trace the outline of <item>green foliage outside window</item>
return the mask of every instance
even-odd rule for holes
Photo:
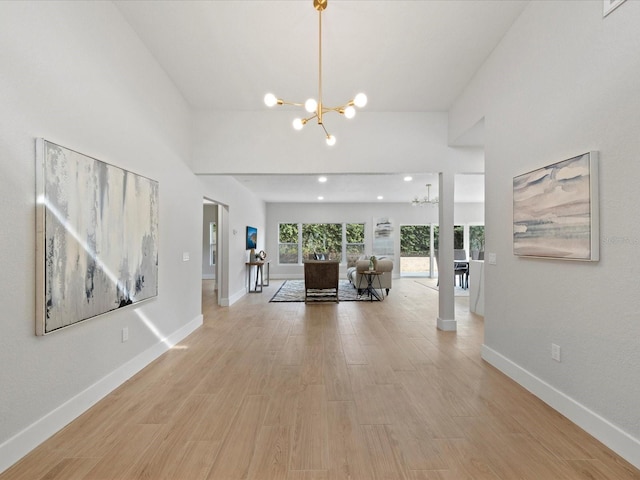
[[[470,250],[484,251],[485,243],[485,230],[484,225],[473,225],[469,227],[470,245]]]
[[[454,225],[454,249],[463,249],[464,247],[464,227],[460,225],[456,225],[455,227]]]
[[[279,226],[279,243],[298,243],[298,224],[294,223],[280,223]]]
[[[351,223],[346,225],[346,243],[351,244],[364,243],[364,224],[356,223]]]
[[[400,227],[400,242],[401,256],[406,257],[425,257],[430,255],[430,225],[405,225]]]
[[[361,223],[351,223],[346,225],[346,238],[345,244],[347,260],[347,267],[355,266],[357,260],[365,254],[364,235],[364,231],[365,225]]]
[[[279,264],[298,264],[298,224],[292,223],[281,223],[279,226],[278,250],[279,249]]]
[[[455,225],[454,228],[454,249],[464,249],[464,227],[461,225]],[[439,249],[439,226],[434,226],[434,249],[437,250]]]
[[[303,258],[313,258],[314,253],[328,255],[328,259],[341,261],[342,252],[342,224],[302,224],[302,248]]]

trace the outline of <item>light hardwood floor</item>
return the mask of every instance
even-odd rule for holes
[[[356,479],[450,480],[473,479],[640,479],[639,471],[481,359],[483,319],[468,312],[468,298],[456,297],[457,333],[436,330],[437,292],[409,279],[394,280],[392,292],[382,303],[348,302],[306,306],[302,303],[267,303],[281,282],[275,281],[260,294],[249,294],[231,308],[217,308],[210,281],[203,284],[204,326],[115,391],[0,476],[0,480],[197,479],[317,480]]]

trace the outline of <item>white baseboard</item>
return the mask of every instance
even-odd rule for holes
[[[149,364],[198,328],[203,324],[203,315],[199,315],[169,336],[140,354],[53,410],[40,419],[0,445],[0,474],[36,447],[79,416]]]
[[[437,327],[439,330],[446,331],[456,331],[457,329],[457,321],[454,319],[441,319],[439,316],[437,319]]]
[[[206,274],[202,274],[202,279],[205,280],[215,280],[216,278],[216,277],[215,273],[210,274],[208,273]]]
[[[228,306],[232,305],[248,294],[245,287],[241,290],[237,291],[228,298]]]
[[[522,386],[587,432],[636,467],[640,469],[640,440],[633,437],[601,416],[594,412],[557,389],[529,372],[494,350],[483,344],[482,349],[482,358]]]

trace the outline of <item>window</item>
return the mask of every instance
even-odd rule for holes
[[[454,225],[454,249],[464,249],[464,226],[460,225]],[[438,251],[439,245],[439,226],[435,225],[434,227],[434,249]]]
[[[454,249],[464,249],[464,226],[460,225],[455,225],[454,228]]]
[[[431,272],[430,261],[430,225],[400,225],[400,275],[423,276]]]
[[[365,253],[365,223],[357,223],[306,224],[290,223],[280,223],[278,236],[279,264],[296,264],[307,259],[313,259],[317,256],[329,260],[343,261],[343,252],[347,252],[345,256],[349,266],[355,265],[355,261]]]
[[[401,256],[410,257],[420,257],[429,256],[430,248],[430,225],[404,225],[400,227],[400,242]]]
[[[469,228],[469,241],[471,254],[475,256],[475,252],[484,252],[485,240],[485,232],[484,225],[470,225]]]
[[[341,261],[342,257],[342,224],[302,224],[302,251],[304,259],[313,259],[315,254],[321,255],[323,259],[328,259]]]
[[[292,223],[281,223],[279,226],[278,251],[280,264],[297,264],[299,261],[299,231],[298,224]]]
[[[363,255],[365,250],[364,237],[364,231],[365,225],[361,223],[350,223],[345,225],[345,248],[347,260],[347,267],[355,266],[356,261]]]

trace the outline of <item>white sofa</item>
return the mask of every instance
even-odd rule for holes
[[[369,270],[369,259],[365,260],[357,260],[355,267],[347,268],[347,277],[351,284],[356,288],[360,287],[361,290],[367,287],[367,279],[363,277],[362,272]],[[376,270],[383,273],[382,274],[379,279],[381,288],[385,289],[387,296],[392,286],[392,281],[393,261],[385,258],[381,258],[377,260],[377,265]],[[375,286],[378,286],[378,280],[375,281]]]

